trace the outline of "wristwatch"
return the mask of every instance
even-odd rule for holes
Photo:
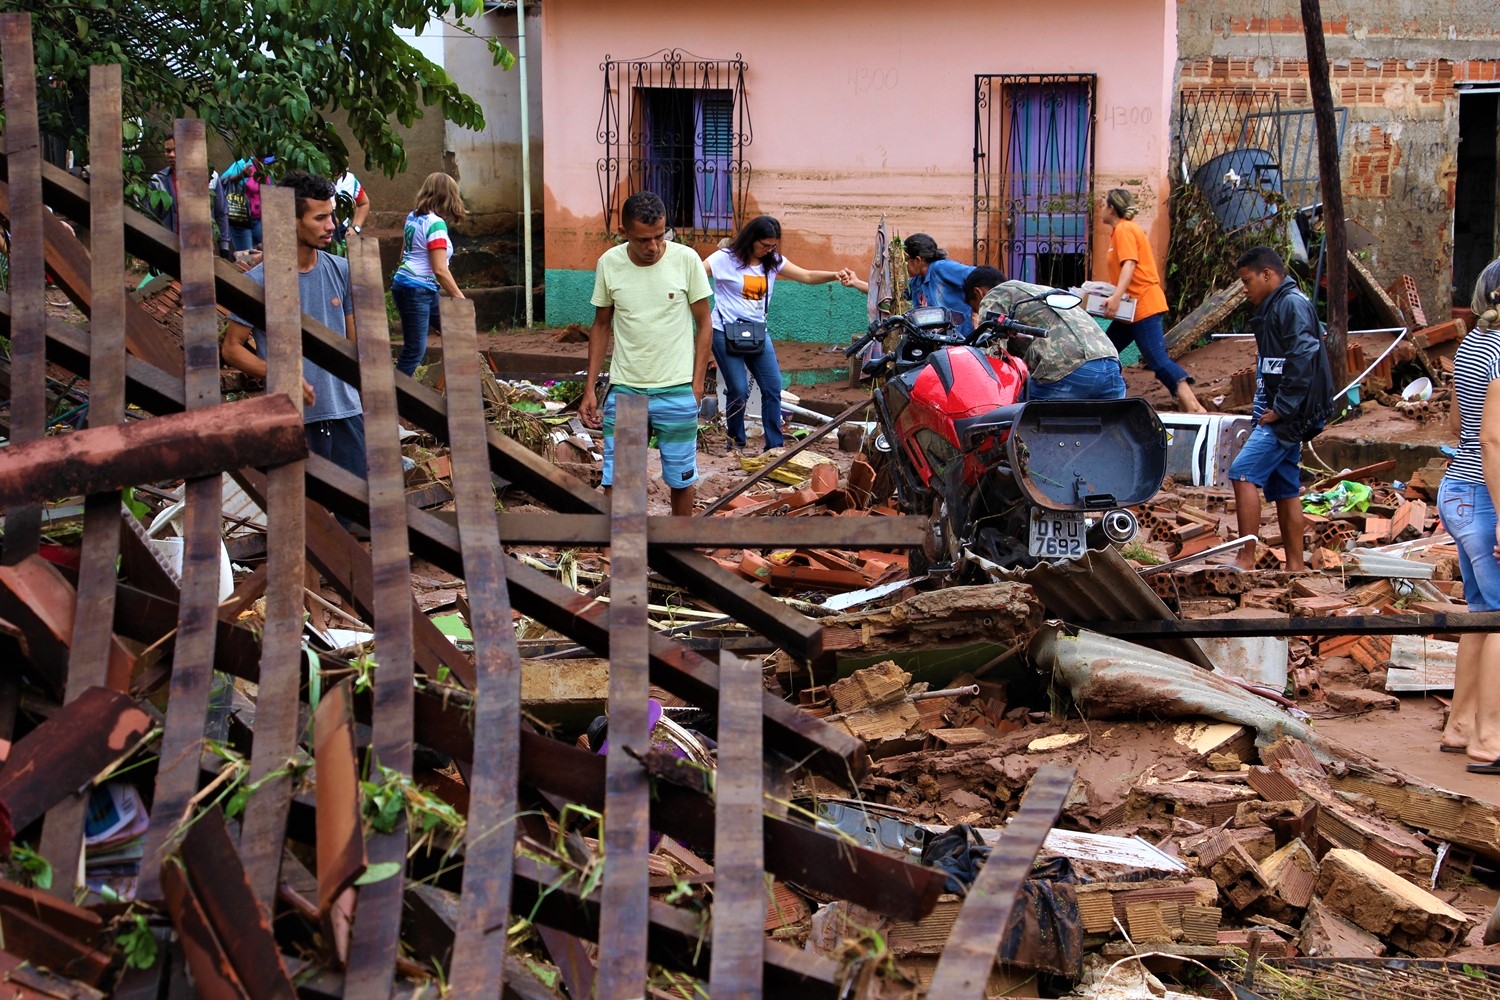
[[[359,225],[353,225],[351,228],[356,235],[362,234],[362,227]]]

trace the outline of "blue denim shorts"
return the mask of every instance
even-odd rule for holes
[[[1463,480],[1443,478],[1437,497],[1438,510],[1443,524],[1456,542],[1465,598],[1470,611],[1500,611],[1500,564],[1495,557],[1497,514],[1486,485]]]
[[[648,399],[649,433],[655,435],[662,465],[663,481],[671,488],[682,488],[694,485],[699,478],[696,464],[699,405],[690,384],[647,392],[616,386],[612,387],[603,405],[603,457],[602,486],[612,486],[614,470],[614,434],[617,394],[623,392],[646,395]]]
[[[1267,501],[1273,502],[1296,497],[1300,494],[1301,472],[1300,468],[1301,442],[1283,442],[1268,425],[1257,425],[1230,467],[1227,476],[1232,481],[1249,482],[1263,489]]]

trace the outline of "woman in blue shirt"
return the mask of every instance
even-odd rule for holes
[[[907,257],[908,297],[913,308],[925,306],[940,306],[948,309],[953,319],[955,330],[965,335],[972,333],[972,314],[963,292],[963,284],[974,268],[948,259],[947,253],[929,235],[918,233],[906,237],[903,244]]]

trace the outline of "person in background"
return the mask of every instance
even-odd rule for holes
[[[345,242],[350,229],[356,235],[360,235],[370,210],[370,200],[366,190],[351,171],[346,170],[335,183],[336,203],[339,207],[334,242]],[[346,217],[342,206],[347,202],[351,206]]]
[[[947,253],[927,234],[918,233],[904,238],[903,245],[905,250],[909,280],[908,297],[912,307],[939,306],[948,309],[953,318],[956,332],[965,335],[972,331],[972,311],[964,297],[962,285],[975,268],[949,259]],[[845,282],[857,288],[866,282]]]
[[[1442,523],[1456,543],[1465,599],[1469,612],[1500,611],[1500,529],[1496,512],[1500,489],[1500,327],[1495,313],[1500,300],[1500,259],[1489,264],[1477,280],[1471,305],[1480,322],[1464,338],[1454,357],[1454,402],[1450,409],[1451,424],[1458,435],[1458,452],[1440,484],[1437,503]],[[1460,634],[1454,692],[1448,720],[1439,744],[1442,751],[1468,754],[1468,772],[1500,775],[1500,632]]]
[[[148,191],[165,192],[166,199],[153,199],[148,195],[146,206],[148,212],[162,225],[175,233],[179,233],[179,224],[175,167],[176,163],[175,137],[167,137],[163,149],[168,164],[151,177],[148,183]],[[226,202],[218,175],[215,171],[210,178],[210,206],[215,226],[220,257],[233,260]]]
[[[1026,399],[1108,400],[1125,398],[1126,388],[1116,350],[1108,337],[1081,305],[1057,310],[1039,298],[1053,289],[1017,280],[1006,281],[1000,270],[983,265],[975,269],[964,282],[965,299],[972,304],[980,322],[999,314],[1047,330],[1048,336],[1024,341],[1023,357],[1029,372],[1026,388]]]
[[[239,251],[259,249],[262,243],[261,187],[272,183],[267,168],[276,161],[274,155],[259,158],[253,157],[237,160],[220,174],[220,186],[223,187],[228,207],[227,211],[233,249]]]
[[[712,346],[708,282],[702,262],[692,248],[666,239],[666,209],[659,195],[647,191],[634,193],[623,203],[618,233],[623,242],[600,255],[591,302],[597,310],[590,330],[587,369],[579,413],[587,426],[604,429],[602,488],[610,492],[614,474],[615,401],[620,393],[647,396],[650,422],[660,453],[663,478],[670,491],[673,516],[691,516],[696,496],[698,418]],[[601,410],[595,387],[609,349],[611,333],[615,344],[608,391]]]
[[[1115,291],[1104,304],[1105,315],[1113,320],[1107,334],[1119,352],[1133,342],[1139,347],[1143,363],[1178,402],[1185,413],[1206,413],[1192,389],[1193,377],[1170,357],[1166,351],[1163,317],[1167,310],[1167,303],[1154,256],[1144,231],[1134,220],[1137,209],[1130,191],[1117,187],[1108,192],[1101,211],[1104,224],[1110,229],[1109,272]],[[1135,303],[1134,319],[1129,322],[1114,318],[1127,294]]]
[[[1271,247],[1258,246],[1241,255],[1235,269],[1255,310],[1250,321],[1257,348],[1257,386],[1253,410],[1254,429],[1227,472],[1234,492],[1239,537],[1259,533],[1261,507],[1258,490],[1275,506],[1288,572],[1302,572],[1305,567],[1303,558],[1305,522],[1300,499],[1302,444],[1320,432],[1333,411],[1333,381],[1322,330],[1313,306],[1287,274],[1284,259]],[[1235,564],[1246,571],[1255,567],[1254,547],[1242,546]]]
[[[307,315],[353,342],[356,338],[354,308],[347,259],[327,253],[334,229],[334,189],[329,180],[300,171],[288,173],[282,183],[295,191],[297,256],[301,309]],[[354,387],[309,361],[303,360],[304,421],[309,450],[362,477],[366,474],[364,423],[360,395]],[[266,377],[267,334],[236,315],[228,323],[221,350],[225,364],[258,378]],[[255,266],[246,275],[263,286],[264,266]],[[247,345],[253,333],[254,351]]]
[[[767,331],[759,354],[732,354],[726,343],[725,325],[739,321],[766,325],[770,301],[778,278],[806,284],[825,284],[840,280],[846,272],[805,270],[779,254],[782,230],[778,219],[764,214],[747,222],[729,244],[709,255],[702,264],[713,288],[713,354],[726,388],[726,423],[732,452],[746,448],[745,416],[748,398],[748,375],[753,375],[760,390],[764,451],[780,447],[785,443],[781,425],[782,379],[774,345]]]
[[[465,297],[450,272],[449,265],[454,249],[447,220],[460,223],[467,217],[457,181],[445,173],[435,172],[428,175],[419,190],[415,207],[406,217],[403,235],[402,258],[393,275],[391,293],[401,321],[403,344],[396,366],[398,371],[411,376],[424,359],[429,329],[437,313],[439,292],[460,299]]]

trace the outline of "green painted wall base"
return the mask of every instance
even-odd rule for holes
[[[771,332],[777,340],[816,343],[849,343],[853,335],[861,333],[867,328],[866,298],[858,292],[835,283],[813,286],[783,281],[777,283],[771,316]],[[590,325],[595,311],[589,301],[593,291],[594,275],[592,271],[548,269],[545,273],[545,321],[548,326],[558,327],[573,323]]]

